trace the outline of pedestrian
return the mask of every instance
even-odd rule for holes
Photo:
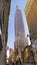
[[[12,65],[14,65],[14,62],[12,62]]]
[[[12,59],[11,65],[14,65],[14,60]]]
[[[5,65],[10,65],[8,63]]]
[[[16,61],[16,65],[19,65],[17,64],[19,63],[17,59]]]
[[[19,64],[21,65],[21,59],[19,57]]]

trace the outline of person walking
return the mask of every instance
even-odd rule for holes
[[[5,64],[8,65],[10,64]]]
[[[12,65],[14,65],[14,62],[12,62]]]
[[[16,65],[14,63],[14,59],[12,57],[12,60],[11,65]]]
[[[21,59],[19,57],[19,64],[21,65]]]
[[[17,64],[19,63],[17,59],[16,61],[16,65],[19,65]]]

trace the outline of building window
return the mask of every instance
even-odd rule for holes
[[[8,2],[10,0],[5,0]]]
[[[0,51],[1,51],[3,46],[2,45],[1,34],[0,36]]]
[[[37,50],[36,53],[37,55]]]
[[[0,33],[1,35],[2,26],[1,21],[1,17],[0,19]]]
[[[3,12],[3,25],[4,23],[4,10]]]

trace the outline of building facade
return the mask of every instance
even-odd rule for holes
[[[37,37],[37,0],[27,0],[27,3],[25,9],[25,13],[28,25],[31,37],[31,38],[35,40]]]
[[[7,1],[3,0],[0,0],[0,25],[1,37],[2,46],[2,50],[0,52],[0,65],[6,65],[6,48],[7,44],[8,32],[8,18],[9,20],[8,16],[9,17],[10,5],[10,0],[5,0]],[[0,45],[0,47],[1,47],[1,46]]]
[[[10,63],[15,61],[15,54],[14,49],[10,48],[10,56],[9,57]]]
[[[32,40],[33,39],[34,41],[35,42],[36,39],[37,39],[37,0],[27,0],[27,3],[25,8],[25,15],[26,15],[26,19],[27,19],[28,27],[29,27],[29,32],[30,32],[30,35]],[[35,55],[35,62],[37,62],[36,60],[37,60],[37,47],[36,47],[37,46],[37,43],[35,43],[35,47],[34,48],[32,48],[33,51],[35,54],[34,54]],[[34,43],[33,43],[34,44]]]

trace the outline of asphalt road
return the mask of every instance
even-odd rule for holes
[[[32,63],[34,64],[28,63],[23,63],[20,65],[37,65],[37,64],[36,64]]]
[[[21,63],[21,65],[34,65],[34,62],[33,64],[29,63]],[[8,65],[13,65],[14,64],[11,64]],[[14,65],[15,65],[17,64],[15,63]],[[20,65],[19,62],[18,65]],[[37,65],[36,63],[35,65]]]

